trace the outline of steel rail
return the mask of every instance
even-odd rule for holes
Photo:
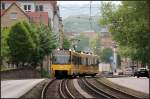
[[[99,89],[95,86],[87,81],[86,79],[82,79],[83,83],[90,89],[97,94],[106,98],[118,98],[114,96],[110,96],[110,95],[105,93],[104,91]]]
[[[45,94],[47,90],[47,89],[56,79],[55,78],[53,79],[46,84],[45,85],[42,90],[41,95],[41,99],[44,99],[45,98]]]
[[[69,91],[69,89],[68,89],[68,80],[67,79],[66,80],[65,79],[61,81],[61,83],[59,84],[59,93],[60,93],[60,95],[62,98],[75,98],[75,96]],[[67,94],[65,95],[65,94]],[[68,95],[66,96],[66,95]]]
[[[116,88],[110,86],[105,83],[100,81],[96,79],[95,80],[95,81],[104,86],[105,86],[110,89],[121,93],[126,95],[134,99],[134,98],[138,99],[142,99],[141,98],[132,94],[128,94],[128,93],[121,90],[119,90]]]

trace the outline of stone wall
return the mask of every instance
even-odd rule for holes
[[[1,71],[1,79],[19,79],[32,78],[41,78],[41,77],[40,73],[36,70],[30,69],[15,69],[13,70]]]

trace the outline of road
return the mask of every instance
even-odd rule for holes
[[[35,85],[44,80],[45,79],[26,79],[22,80],[9,80],[1,81],[1,98],[19,98],[20,97],[33,88]]]

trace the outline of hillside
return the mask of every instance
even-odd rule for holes
[[[70,16],[64,19],[63,21],[64,27],[64,31],[67,32],[81,32],[90,30],[94,30],[95,32],[99,32],[100,31],[100,27],[98,23],[98,17],[93,17],[92,20],[92,29],[91,29],[89,20],[89,16],[85,15],[77,15],[75,16]]]

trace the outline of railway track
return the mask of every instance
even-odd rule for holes
[[[81,88],[89,94],[95,98],[115,98],[113,97],[112,97],[104,92],[104,91],[101,90],[92,84],[88,82],[85,78],[81,78],[83,79],[78,79],[78,82]]]
[[[112,90],[117,93],[118,96],[120,93],[120,97],[129,98],[134,98],[132,99],[136,98],[134,99],[141,99],[146,98],[148,97],[142,96],[138,96],[133,94],[129,94],[126,92],[121,90],[114,87],[109,86],[107,83],[102,82],[99,80],[98,79],[94,79],[95,81],[101,85],[102,85]]]
[[[79,85],[81,88],[82,89],[94,98],[113,98],[117,99],[124,98],[128,99],[133,98],[140,99],[139,97],[125,93],[119,90],[115,89],[112,87],[108,86],[108,85],[103,83],[98,80],[96,79],[98,78],[81,78],[77,79],[77,81]],[[44,88],[42,92],[41,98],[43,99],[48,98],[85,98],[85,96],[82,96],[81,92],[76,90],[75,86],[74,88],[73,80],[71,79],[54,79],[48,83]]]
[[[69,91],[68,86],[68,80],[66,79],[67,80],[63,79],[59,85],[59,89],[60,97],[63,98],[75,98],[75,96]]]
[[[96,94],[95,97],[96,98],[100,96],[106,98],[113,98],[118,99],[122,98],[131,99],[129,98],[135,99],[133,98],[139,99],[139,97],[127,94],[128,93],[124,93],[121,91],[117,90],[102,83],[97,81],[98,80],[91,78],[93,79],[89,78],[88,79],[86,78],[82,79],[82,80],[87,87]]]
[[[63,79],[59,80],[57,79],[53,79],[55,80],[50,81],[43,89],[41,97],[42,99],[49,98],[82,98],[83,96],[76,91],[78,90],[74,90],[76,89],[71,85],[69,84],[72,84],[72,80],[67,79]]]

